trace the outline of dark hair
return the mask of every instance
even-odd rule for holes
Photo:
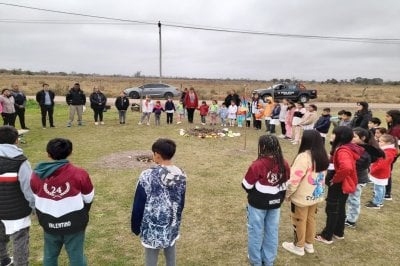
[[[286,181],[285,176],[286,178],[286,169],[283,156],[282,150],[279,142],[276,136],[272,135],[262,135],[259,137],[258,150],[258,158],[268,157],[272,157],[274,162],[278,165],[279,171],[280,176],[279,174],[280,179],[278,183],[281,184]]]
[[[387,129],[383,127],[379,127],[375,129],[375,132],[378,131],[382,134],[386,134],[387,133]]]
[[[345,114],[346,110],[342,109],[344,110],[340,110],[338,113],[338,115],[342,115]]]
[[[299,103],[300,107],[301,105],[303,109],[304,107],[305,106],[303,102],[297,102],[298,105]]]
[[[317,111],[317,106],[313,104],[310,104],[309,107],[313,108],[314,111]]]
[[[175,142],[169,139],[163,138],[161,138],[159,139],[153,143],[152,148],[151,148],[153,153],[157,153],[156,152],[165,160],[170,160],[174,155],[176,150],[176,146]]]
[[[332,156],[333,154],[337,148],[345,144],[347,144],[351,142],[353,138],[354,134],[352,129],[350,127],[344,126],[339,126],[334,128],[332,133],[335,135],[335,138],[332,144],[331,153]]]
[[[202,104],[206,104],[206,101],[202,101]]]
[[[4,94],[4,92],[10,90],[8,88],[4,88],[3,90],[2,88],[1,94]]]
[[[400,111],[398,110],[388,110],[386,114],[392,118],[392,122],[388,123],[388,127],[389,129],[395,126],[400,125]]]
[[[330,112],[331,112],[331,110],[328,106],[327,108],[324,108],[323,111]]]
[[[368,113],[368,109],[369,105],[367,102],[363,101],[361,102],[357,102],[358,107],[359,106],[362,106],[362,109],[356,112],[364,113]]]
[[[353,114],[349,111],[344,111],[343,114],[349,117],[353,116],[351,115]]]
[[[381,123],[381,120],[380,119],[376,117],[372,117],[369,121],[373,123],[374,124],[378,125],[378,127]]]
[[[311,152],[311,156],[313,165],[313,169],[315,172],[319,172],[323,171],[327,169],[329,165],[329,160],[324,144],[323,140],[319,132],[315,130],[305,130],[302,137],[301,142],[299,149],[298,154],[309,150]]]
[[[18,138],[18,132],[15,127],[6,125],[0,127],[0,144],[15,144]]]
[[[290,110],[295,107],[295,103],[292,101],[288,100],[288,108],[286,109]]]
[[[360,127],[355,127],[357,128],[353,128],[353,130],[354,134],[358,135],[358,136],[364,143],[379,149],[379,145],[378,143],[372,135],[371,131],[365,129]]]
[[[49,155],[52,159],[57,160],[66,159],[72,152],[73,146],[71,141],[67,139],[61,138],[54,138],[48,142],[46,150]]]

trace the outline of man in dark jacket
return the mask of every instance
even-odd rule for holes
[[[19,86],[17,84],[13,84],[12,87],[12,95],[14,98],[15,113],[18,118],[19,116],[20,126],[21,124],[21,129],[28,129],[25,124],[25,113],[26,97],[23,92],[19,90]]]
[[[69,106],[69,121],[67,125],[67,127],[71,127],[72,123],[74,119],[75,112],[77,113],[78,117],[78,126],[82,126],[82,122],[83,106],[85,105],[86,101],[86,97],[84,93],[80,88],[80,84],[79,83],[75,83],[73,89],[72,87],[66,96],[66,101]]]
[[[44,88],[36,94],[36,100],[38,103],[40,107],[41,111],[42,127],[46,129],[46,117],[48,113],[50,127],[55,127],[54,124],[53,118],[54,106],[54,100],[55,96],[54,92],[49,89],[49,85],[47,83],[43,83],[42,87]]]

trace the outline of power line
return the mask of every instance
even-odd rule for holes
[[[161,25],[165,27],[195,30],[219,32],[239,34],[256,35],[289,38],[310,39],[334,41],[356,42],[361,43],[390,44],[400,44],[400,38],[380,38],[358,37],[332,36],[314,35],[296,34],[269,32],[226,28],[218,27],[205,26],[191,25],[179,23],[170,23],[166,22]],[[33,20],[1,19],[0,23],[16,23],[39,24],[71,24],[116,25],[130,25],[134,24],[151,25],[157,26],[158,22],[152,22],[117,18],[71,12],[48,9],[0,2],[0,5],[3,5],[40,11],[77,16],[86,17],[104,20],[115,21],[120,23],[114,23],[103,21],[88,21],[84,22],[80,21]]]

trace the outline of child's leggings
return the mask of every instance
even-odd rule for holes
[[[159,253],[161,249],[159,249],[145,248],[145,265],[148,266],[157,266],[158,258]],[[175,266],[176,264],[176,252],[175,245],[162,249],[164,250],[165,262],[167,266]]]

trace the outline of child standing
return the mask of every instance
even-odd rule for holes
[[[325,143],[325,139],[330,127],[331,121],[330,108],[324,108],[322,114],[319,118],[314,125],[314,129],[318,131],[323,139],[324,144]]]
[[[226,126],[226,122],[228,114],[228,110],[224,102],[221,104],[221,108],[219,108],[219,110],[218,114],[220,118],[221,122],[221,126]]]
[[[285,197],[286,187],[286,182],[289,178],[290,174],[290,169],[288,163],[283,157],[281,147],[277,138],[273,135],[263,135],[259,137],[258,148],[258,158],[250,166],[242,182],[242,187],[246,190],[248,202],[247,208],[248,242],[248,254],[251,265],[273,265],[277,254],[278,242],[278,234],[280,214],[280,207]]]
[[[381,121],[380,119],[376,117],[372,117],[369,121],[368,124],[368,128],[371,132],[373,136],[375,133],[376,128],[380,127]]]
[[[247,106],[247,102],[245,98],[242,98],[242,99],[239,106],[238,105],[237,120],[238,127],[243,127],[244,122],[246,118],[246,114],[248,110]]]
[[[175,242],[179,237],[179,232],[181,223],[182,213],[185,201],[186,181],[186,175],[182,170],[173,164],[172,159],[176,150],[176,144],[172,140],[166,139],[159,139],[152,145],[153,159],[157,166],[151,168],[143,171],[140,176],[136,189],[133,205],[131,219],[131,229],[133,233],[140,236],[141,242],[145,250],[145,265],[157,265],[159,251],[164,250],[166,265],[176,266],[176,253]]]
[[[216,123],[218,114],[218,105],[216,100],[212,100],[212,104],[210,105],[209,112],[210,118],[211,122],[210,120],[210,125],[214,125],[215,127]]]
[[[288,101],[287,99],[283,99],[281,103],[280,102],[281,110],[279,114],[279,120],[281,128],[281,134],[279,137],[281,138],[285,138],[286,134],[286,124],[285,122],[288,110]]]
[[[378,141],[380,137],[381,135],[382,137],[382,135],[387,133],[387,129],[383,127],[380,127],[376,128],[374,136],[375,140]]]
[[[276,125],[280,124],[279,119],[279,115],[281,111],[281,107],[279,103],[280,102],[275,102],[274,105],[271,115],[270,128],[270,132],[271,134],[275,134],[275,131]]]
[[[17,147],[18,139],[18,131],[12,126],[0,126],[0,185],[1,193],[0,216],[0,261],[1,265],[28,265],[29,261],[29,228],[31,224],[31,220],[30,216],[35,206],[35,199],[29,184],[30,177],[32,172],[30,164],[24,155],[22,149]],[[8,256],[7,244],[11,238],[13,245],[13,257]]]
[[[367,208],[375,209],[379,209],[383,206],[383,202],[385,194],[386,186],[388,184],[388,180],[391,175],[392,164],[397,156],[398,152],[397,151],[398,147],[396,138],[388,134],[383,134],[379,139],[379,145],[385,154],[385,158],[379,158],[376,162],[371,164],[370,179],[374,184],[374,196],[372,200],[368,203],[366,205]]]
[[[293,122],[294,114],[296,109],[295,105],[292,101],[288,101],[287,113],[285,118],[285,122],[286,134],[284,138],[285,139],[292,140],[293,132]]]
[[[58,265],[58,257],[64,244],[68,255],[70,265],[87,265],[86,259],[84,255],[84,248],[85,230],[89,220],[89,212],[94,195],[94,189],[88,174],[85,170],[77,167],[70,163],[66,158],[72,153],[73,147],[71,142],[68,139],[56,138],[48,142],[46,150],[48,155],[53,161],[39,163],[34,170],[30,183],[36,200],[36,213],[40,224],[44,231],[44,248],[43,265]]]
[[[181,124],[183,119],[185,115],[185,110],[184,105],[182,101],[182,99],[177,105],[176,110],[178,115],[177,120],[177,124]]]
[[[149,127],[150,123],[150,116],[153,111],[153,109],[154,105],[152,100],[151,100],[149,96],[146,96],[146,97],[142,104],[142,114],[140,122],[137,124],[142,125],[145,121],[146,119],[146,123]]]
[[[302,125],[300,124],[302,121],[302,119],[306,112],[306,109],[304,108],[304,104],[300,102],[299,102],[295,104],[296,107],[294,113],[292,123],[293,128],[294,126],[294,132],[295,138],[294,136],[293,144],[298,144],[300,140]]]
[[[291,201],[291,215],[294,232],[294,242],[283,242],[283,248],[297,255],[303,256],[305,252],[310,253],[314,253],[314,249],[313,244],[316,231],[316,223],[315,218],[317,211],[317,203],[324,201],[324,192],[326,171],[329,165],[329,160],[321,137],[317,131],[311,130],[304,131],[298,153],[291,168],[291,172],[286,198]]]
[[[119,123],[121,124],[125,124],[126,116],[126,112],[129,106],[129,100],[125,93],[122,90],[119,97],[118,96],[115,102],[115,105],[118,111],[119,117]]]
[[[156,105],[154,106],[152,111],[154,112],[155,116],[155,123],[156,127],[158,124],[158,126],[160,125],[160,121],[161,113],[165,111],[163,107],[161,105],[160,101],[156,101]]]
[[[228,108],[228,114],[229,124],[231,127],[235,126],[235,124],[238,108],[235,102],[236,101],[231,101],[231,105]]]
[[[167,117],[167,124],[172,124],[173,122],[173,115],[176,109],[175,108],[174,102],[173,102],[171,97],[168,97],[168,99],[165,103],[165,110]]]
[[[201,121],[202,125],[206,125],[206,118],[208,114],[209,108],[209,107],[206,102],[207,101],[202,101],[202,103],[199,108],[201,119]]]

